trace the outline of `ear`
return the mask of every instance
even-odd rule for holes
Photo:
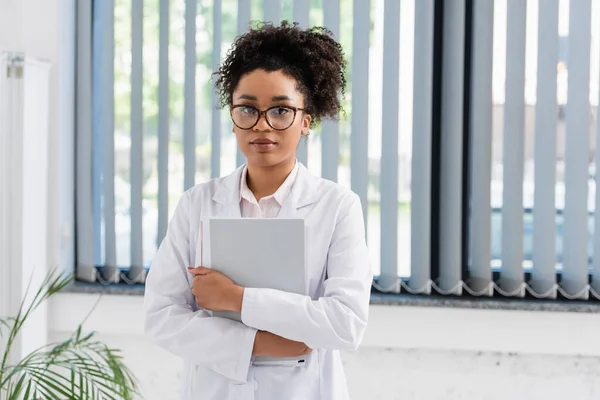
[[[301,131],[303,136],[308,136],[310,128],[310,124],[312,120],[312,116],[308,114],[305,114],[302,120],[302,131]]]

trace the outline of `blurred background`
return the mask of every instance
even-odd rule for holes
[[[194,38],[186,38],[186,1],[168,2],[168,17],[160,18],[159,0],[141,2],[134,11],[132,1],[114,0],[114,210],[116,266],[131,265],[131,193],[132,73],[142,76],[142,153],[143,265],[149,265],[156,250],[159,208],[159,140],[160,24],[165,25],[165,38],[168,42],[166,66],[169,81],[165,81],[168,142],[165,156],[168,160],[167,211],[169,218],[185,188],[185,130],[193,131],[194,155],[194,182],[199,183],[234,170],[238,164],[235,140],[227,110],[222,110],[215,122],[211,76],[218,61],[225,55],[242,26],[262,21],[265,13],[273,12],[283,20],[294,21],[294,5],[291,0],[272,3],[280,10],[269,11],[273,4],[249,1],[250,20],[242,23],[237,0],[224,0],[219,4],[220,14],[216,16],[213,1],[197,1],[194,23]],[[348,64],[348,86],[344,104],[346,113],[339,122],[337,181],[351,188],[351,141],[353,104],[363,105],[367,129],[362,135],[366,135],[368,235],[374,274],[380,274],[380,245],[382,142],[382,125],[391,115],[382,115],[383,89],[388,79],[383,73],[385,30],[383,0],[356,4],[369,13],[369,45],[359,57],[368,59],[368,73],[359,78],[368,81],[367,98],[353,101],[353,33],[353,2],[342,0],[329,4],[313,0],[306,2],[307,20],[304,26],[323,26],[326,7],[334,11],[331,21],[340,20],[332,29],[344,47]],[[399,46],[397,68],[399,88],[392,96],[397,96],[397,147],[398,247],[397,272],[402,277],[410,277],[411,187],[413,147],[413,136],[420,133],[413,130],[414,102],[415,32],[423,36],[435,34],[415,25],[415,1],[399,1],[397,17]],[[491,49],[491,91],[492,95],[491,134],[491,256],[498,266],[501,258],[501,212],[502,208],[507,60],[507,1],[495,1],[493,5],[493,18],[487,21],[493,40],[485,45]],[[507,61],[524,70],[523,141],[520,151],[524,153],[523,178],[523,256],[525,261],[532,261],[533,247],[534,164],[538,67],[539,20],[539,3],[529,0],[512,12],[523,12],[525,36],[517,38],[526,52],[518,61],[519,53]],[[569,19],[569,1],[558,1],[557,37],[554,42],[557,98],[556,121],[556,255],[560,265],[562,258],[562,215],[565,192],[565,109],[568,89]],[[593,213],[595,194],[595,146],[596,108],[598,104],[599,25],[594,23],[589,32],[589,147],[588,182],[589,212]],[[303,160],[314,174],[322,175],[322,128],[318,126],[307,146],[307,158]],[[132,69],[132,11],[141,12],[141,50],[142,69]],[[190,54],[186,52],[186,40],[194,39],[193,89],[186,84],[186,70]],[[194,127],[185,127],[186,86],[194,98]],[[218,174],[211,173],[212,132],[216,129],[219,134]],[[106,35],[103,17],[97,14],[92,19],[98,36]],[[105,240],[102,236],[96,264],[104,265]],[[598,20],[598,3],[592,2],[589,15],[592,21]],[[591,261],[593,218],[590,217],[589,256]],[[220,31],[215,39],[215,23]],[[474,53],[472,39],[468,51]],[[468,43],[462,42],[464,55]],[[96,171],[100,184],[102,172]],[[93,155],[103,160],[103,154]]]
[[[125,359],[140,378],[145,399],[178,399],[180,360],[143,339],[141,310],[145,276],[181,194],[194,185],[231,172],[245,161],[237,149],[228,109],[221,109],[210,78],[238,35],[263,21],[296,21],[303,27],[326,26],[344,47],[348,70],[343,115],[317,126],[297,155],[312,173],[351,188],[362,198],[374,281],[371,320],[363,348],[344,355],[351,391],[355,399],[537,399],[600,399],[600,385],[595,377],[600,369],[600,260],[593,256],[600,248],[600,219],[596,221],[596,151],[600,130],[600,0],[0,0],[0,48],[7,71],[25,63],[24,76],[8,73],[0,83],[0,155],[3,171],[0,181],[3,218],[0,253],[1,312],[11,312],[31,273],[55,265],[76,277],[75,283],[53,298],[24,334],[21,351],[65,336],[95,307],[84,327],[125,352]]]

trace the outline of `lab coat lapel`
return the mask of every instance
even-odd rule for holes
[[[313,203],[318,199],[319,179],[313,176],[303,164],[299,163],[299,167],[298,174],[289,194],[285,200],[279,213],[277,218],[300,218],[304,216],[304,211],[306,207]]]
[[[299,167],[298,174],[289,194],[285,200],[279,213],[277,218],[296,218],[303,217],[303,209],[318,200],[320,180],[311,174],[303,164],[299,163]],[[242,166],[219,182],[214,194],[213,199],[218,204],[216,217],[224,217],[237,218],[241,217],[240,202],[240,189],[241,177],[244,170],[244,166]]]
[[[237,218],[241,217],[240,202],[240,189],[241,177],[244,170],[244,166],[241,166],[232,173],[224,178],[219,182],[212,200],[219,204],[217,204],[217,208],[216,217],[222,217]]]

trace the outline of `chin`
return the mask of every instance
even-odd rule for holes
[[[246,154],[247,160],[249,164],[260,167],[265,168],[273,167],[278,165],[287,161],[290,157],[285,155],[279,154],[275,154],[271,152],[260,153],[252,152],[252,154]]]

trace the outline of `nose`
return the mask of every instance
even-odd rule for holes
[[[257,131],[271,131],[272,129],[268,123],[267,122],[266,117],[266,113],[261,113],[261,114],[257,123],[252,130]]]

